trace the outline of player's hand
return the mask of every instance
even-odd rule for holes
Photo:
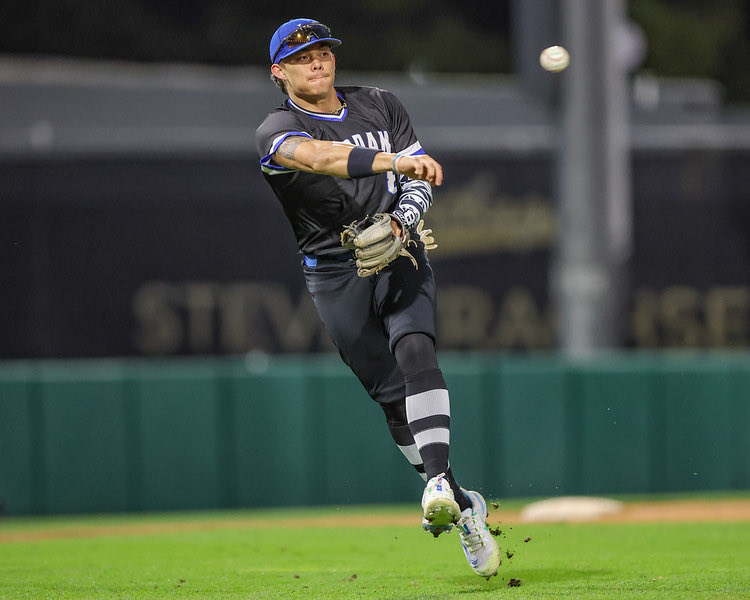
[[[441,186],[443,178],[443,173],[441,165],[428,155],[409,156],[401,156],[397,161],[396,165],[398,174],[403,174],[413,179],[426,181],[432,185]]]
[[[398,237],[402,239],[403,233],[400,221],[395,217],[391,214],[391,227],[394,235]]]

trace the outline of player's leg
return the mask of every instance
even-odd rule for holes
[[[404,406],[408,425],[424,465],[425,474],[427,481],[443,473],[449,484],[459,508],[463,510],[471,506],[471,502],[463,493],[450,468],[449,459],[450,429],[450,398],[442,373],[439,368],[433,339],[424,333],[410,333],[402,337],[396,344],[394,352],[398,366],[405,379],[405,399]]]
[[[499,546],[487,527],[486,503],[479,493],[472,491],[464,492],[457,484],[450,470],[448,461],[450,434],[450,401],[448,391],[438,364],[434,343],[434,283],[430,266],[420,246],[414,253],[419,263],[419,269],[416,273],[402,261],[395,261],[388,277],[381,278],[380,284],[385,290],[375,296],[383,299],[379,306],[391,338],[391,343],[399,368],[403,372],[406,384],[405,410],[408,423],[423,461],[429,480],[423,496],[423,507],[428,506],[425,511],[426,529],[436,535],[440,533],[439,524],[429,523],[429,501],[434,500],[439,508],[446,496],[436,488],[440,483],[440,475],[444,472],[453,497],[460,503],[460,514],[457,520],[459,535],[466,559],[473,570],[484,577],[489,577],[496,573],[500,563]],[[392,289],[401,289],[402,293],[392,297],[385,292]]]
[[[318,312],[342,358],[359,379],[369,394],[383,409],[388,427],[394,441],[407,460],[426,481],[425,470],[422,458],[411,431],[406,414],[404,377],[391,350],[389,336],[379,315],[374,310],[373,293],[378,277],[361,278],[356,275],[356,270],[346,263],[327,262],[319,261],[316,267],[305,266],[303,270],[307,287],[311,294]],[[453,480],[447,467],[443,471]]]
[[[342,359],[353,371],[369,394],[383,409],[391,436],[399,449],[419,474],[424,477],[424,467],[406,418],[404,403],[405,389],[404,379],[389,346],[389,338],[378,315],[373,310],[372,296],[375,278],[359,278],[354,268],[346,264],[329,264],[322,266],[320,262],[318,268],[304,267],[306,283],[320,316]]]
[[[409,261],[398,259],[379,275],[375,291],[376,309],[384,322],[390,338],[390,345],[405,381],[405,406],[407,422],[424,465],[428,481],[423,498],[426,520],[436,526],[447,526],[458,520],[460,511],[472,505],[455,481],[449,468],[448,458],[450,423],[450,405],[447,389],[438,365],[433,341],[435,334],[435,289],[432,271],[422,246],[420,245],[412,251],[420,267],[415,271]]]
[[[448,461],[450,437],[450,402],[447,387],[439,368],[434,344],[435,332],[435,286],[432,270],[422,244],[410,249],[419,265],[416,271],[407,259],[398,259],[379,275],[375,291],[376,309],[382,317],[389,335],[390,345],[405,381],[405,405],[408,423],[424,465],[428,480],[442,473],[450,477],[449,483],[462,510],[470,505],[469,500],[464,497],[450,471]]]
[[[389,430],[398,448],[424,481],[428,480],[423,461],[407,418],[405,397],[402,396],[399,401],[387,403],[379,403],[384,413]],[[459,506],[465,508],[470,507],[470,502],[462,497],[466,494],[456,481],[449,463],[447,468],[444,472],[445,477],[454,493],[454,497],[460,498]],[[437,530],[429,529],[433,532]],[[441,530],[445,531],[451,528]]]
[[[383,410],[389,430],[394,441],[399,449],[407,460],[415,469],[426,483],[427,479],[423,462],[407,420],[404,395],[403,391],[401,395],[396,401],[386,403],[380,402],[381,409]],[[400,372],[396,366],[394,360],[394,366],[400,377]]]

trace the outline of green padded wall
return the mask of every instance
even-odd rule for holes
[[[494,442],[502,448],[500,457],[504,479],[492,483],[498,488],[497,494],[503,496],[530,496],[551,495],[572,492],[572,487],[567,483],[575,475],[569,470],[568,459],[569,453],[568,424],[566,420],[568,374],[563,364],[554,359],[525,360],[509,359],[498,364],[500,370],[501,426]]]
[[[661,374],[663,388],[665,457],[664,477],[666,490],[699,489],[711,489],[725,485],[732,480],[733,452],[731,434],[732,422],[735,417],[733,409],[732,379],[734,375],[729,365],[690,361],[679,361],[665,366]]]
[[[382,413],[349,370],[334,356],[261,357],[232,359],[13,362],[0,364],[0,504],[8,514],[77,513],[418,501],[423,482],[391,441]],[[631,493],[750,488],[750,354],[722,355],[621,354],[588,361],[566,361],[554,356],[518,356],[459,354],[441,356],[441,365],[451,393],[451,465],[460,481],[493,497]]]
[[[40,437],[32,441],[43,449],[40,467],[44,473],[43,490],[40,507],[41,511],[50,513],[123,511],[131,508],[129,482],[124,475],[128,470],[128,432],[125,426],[127,407],[122,369],[116,366],[106,368],[73,366],[61,364],[49,366],[42,371],[39,378],[40,390],[41,420],[36,429]]]
[[[273,498],[279,505],[304,505],[312,503],[315,466],[310,450],[315,441],[312,430],[308,427],[312,411],[310,406],[308,384],[304,376],[304,371],[297,366],[285,365],[266,373],[247,373],[238,368],[233,376],[229,400],[231,417],[227,432],[234,450],[227,476],[230,492],[228,504],[233,506],[262,505],[269,503],[265,498]]]
[[[646,370],[635,370],[619,364],[594,365],[584,372],[577,372],[580,389],[580,475],[579,480],[582,488],[592,493],[625,493],[634,490],[648,490],[650,485],[653,459],[651,451],[652,419],[650,407],[653,403],[653,372]]]
[[[31,464],[37,459],[38,449],[33,445],[37,428],[34,419],[38,403],[32,383],[33,375],[32,369],[22,366],[9,366],[4,368],[0,377],[0,507],[12,513],[25,514],[41,511],[41,506],[35,505],[35,500],[40,497],[39,488],[43,474],[40,463],[35,470]]]
[[[134,394],[132,399],[138,418],[137,439],[133,440],[133,451],[139,456],[139,506],[146,510],[189,509],[215,508],[221,506],[219,472],[220,440],[223,433],[219,429],[219,376],[213,363],[194,363],[189,365],[147,364],[132,371],[129,376]]]

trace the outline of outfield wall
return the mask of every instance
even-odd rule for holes
[[[0,495],[7,514],[37,514],[417,501],[423,484],[392,443],[380,411],[337,357],[323,355],[314,357],[259,357],[250,359],[29,362],[0,363]],[[442,355],[441,362],[452,397],[452,463],[459,480],[492,496],[538,496],[564,494],[602,494],[750,488],[750,354],[673,356],[631,355],[580,363],[541,357]]]

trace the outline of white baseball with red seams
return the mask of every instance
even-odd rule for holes
[[[570,57],[568,52],[563,46],[551,46],[543,50],[540,56],[540,63],[543,68],[550,72],[559,72],[567,68],[570,62]]]

